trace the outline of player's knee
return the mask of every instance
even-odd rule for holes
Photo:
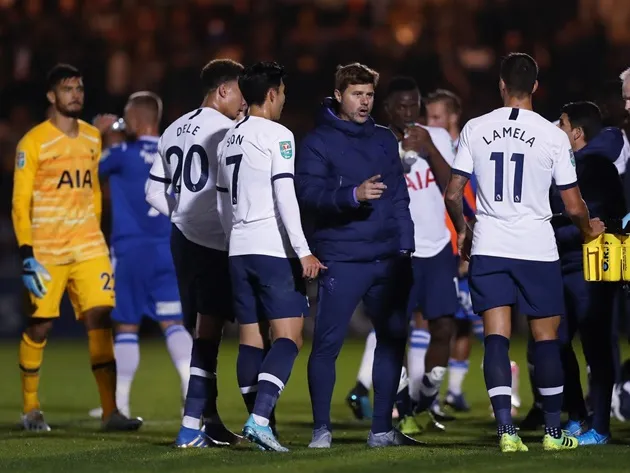
[[[88,310],[84,312],[83,317],[84,323],[87,330],[107,329],[112,328],[111,309],[110,307],[106,307],[95,307]]]
[[[223,318],[217,317],[210,315],[203,315],[199,314],[197,318],[197,323],[195,332],[197,338],[208,340],[213,340],[218,342],[221,340],[225,321]]]
[[[137,325],[129,324],[115,323],[114,325],[115,333],[119,334],[122,333],[138,333],[140,327]]]
[[[167,321],[161,321],[160,320],[159,325],[162,331],[165,332],[168,328],[173,326],[176,325],[183,325],[183,323],[179,320],[169,320]]]
[[[297,346],[299,350],[303,343],[302,333],[303,329],[303,323],[304,319],[300,317],[288,318],[273,320],[271,322],[271,330],[274,341],[281,338],[287,338],[293,341]]]
[[[439,343],[450,343],[456,330],[456,324],[453,316],[444,316],[429,322],[429,329],[432,342]]]
[[[40,343],[44,342],[47,338],[49,333],[52,328],[53,323],[52,319],[31,318],[25,330],[25,332],[27,335],[33,342]]]
[[[556,340],[558,339],[558,331],[560,323],[560,317],[557,316],[545,318],[533,319],[530,320],[530,327],[533,339],[537,342],[543,341]]]
[[[265,347],[265,341],[263,335],[263,329],[257,324],[240,324],[239,327],[239,344],[251,346],[262,349]]]
[[[468,337],[472,334],[472,324],[470,320],[455,319],[455,323],[456,327],[455,335],[457,338]]]
[[[423,317],[422,312],[418,311],[413,312],[414,327],[417,329],[424,330],[428,330],[428,321],[426,321]]]

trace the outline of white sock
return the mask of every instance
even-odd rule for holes
[[[357,378],[358,381],[369,390],[372,385],[372,373],[374,357],[374,353],[376,345],[376,336],[373,329],[369,334],[366,339],[365,347]]]
[[[117,407],[123,414],[128,415],[130,409],[129,405],[130,391],[133,380],[139,364],[140,355],[138,341],[138,334],[134,333],[120,333],[115,335],[114,342],[114,351],[116,362],[117,377],[116,394]]]
[[[425,369],[425,357],[431,338],[428,331],[420,329],[413,329],[411,335],[407,360],[408,373],[409,377],[410,395],[414,401],[418,401],[420,388]]]
[[[462,387],[465,377],[468,372],[469,368],[469,361],[459,361],[451,359],[449,360],[448,371],[449,380],[448,385],[448,391],[454,395],[460,395],[462,392]]]
[[[165,330],[164,334],[166,338],[166,345],[174,365],[180,375],[182,394],[182,400],[186,397],[190,374],[190,364],[192,348],[192,337],[182,325],[172,325]]]
[[[436,366],[428,373],[423,377],[425,381],[420,384],[420,390],[421,394],[427,397],[435,396],[440,390],[441,385],[444,377],[446,373],[446,367]]]
[[[256,424],[261,426],[265,427],[269,425],[269,419],[263,417],[255,414],[252,414],[253,419]]]

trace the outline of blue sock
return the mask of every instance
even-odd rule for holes
[[[290,376],[294,363],[299,351],[297,346],[294,341],[286,338],[278,338],[272,345],[262,364],[258,378],[258,391],[253,411],[254,415],[261,419],[269,420],[281,392],[284,388]]]
[[[371,431],[376,434],[392,431],[392,407],[395,403],[406,346],[406,333],[404,338],[391,337],[384,333],[377,331],[377,344],[375,350],[373,368],[373,382],[374,402]]]
[[[561,414],[563,399],[563,392],[564,374],[561,360],[560,345],[559,340],[548,340],[534,342],[534,351],[533,355],[534,359],[536,386],[540,392],[545,421],[545,428],[547,433],[557,437],[561,426]]]
[[[513,425],[511,413],[511,389],[512,381],[511,368],[509,356],[509,349],[510,341],[505,337],[500,335],[492,334],[485,338],[485,348],[483,369],[485,381],[489,396],[491,401],[497,424],[500,432],[507,426]]]
[[[184,427],[199,429],[202,417],[211,422],[218,417],[216,404],[217,394],[216,371],[219,344],[213,341],[204,339],[194,339],[191,358],[190,376],[182,423]]]
[[[263,361],[265,357],[265,350],[260,348],[242,344],[240,344],[237,361],[237,381],[244,401],[249,414],[251,414],[253,410],[258,390],[258,378]]]

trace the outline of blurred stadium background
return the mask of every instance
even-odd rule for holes
[[[0,0],[0,337],[16,337],[22,326],[20,265],[10,219],[15,146],[21,135],[46,116],[44,81],[46,71],[58,61],[69,62],[83,70],[86,87],[86,121],[98,113],[120,113],[130,92],[149,89],[162,95],[165,104],[164,125],[200,103],[198,77],[201,66],[214,57],[228,57],[247,63],[258,60],[277,60],[288,67],[287,103],[282,121],[299,137],[311,126],[318,102],[332,91],[334,66],[359,60],[380,71],[383,83],[398,74],[415,76],[424,94],[438,87],[451,88],[463,98],[464,120],[498,106],[497,75],[499,60],[508,51],[524,51],[533,55],[541,67],[541,87],[535,97],[535,106],[546,118],[555,119],[562,104],[572,100],[596,99],[603,104],[610,124],[622,125],[624,118],[617,74],[630,64],[630,0],[165,0]],[[83,333],[66,303],[63,317],[54,330],[55,335],[72,336]],[[356,316],[354,334],[366,331],[366,321]],[[381,117],[378,102],[374,114]]]

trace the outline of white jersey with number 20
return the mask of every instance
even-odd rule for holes
[[[226,238],[219,217],[216,190],[217,156],[220,145],[228,130],[234,125],[234,121],[214,109],[207,107],[186,113],[170,125],[161,136],[158,145],[158,151],[162,159],[156,159],[150,173],[150,180],[169,184],[175,199],[175,203],[170,215],[172,221],[187,239],[199,245],[221,251],[226,251]]]
[[[477,222],[474,228],[472,255],[484,255],[534,261],[554,261],[559,258],[553,230],[550,221],[552,217],[549,200],[549,191],[553,180],[561,190],[577,185],[575,162],[568,138],[564,132],[536,113],[529,110],[503,107],[468,122],[462,131],[458,151],[453,166],[453,172],[468,176],[474,172],[477,180]]]
[[[301,258],[311,254],[302,229],[299,209],[294,186],[295,143],[292,132],[279,123],[256,116],[246,116],[227,133],[220,152],[217,188],[221,202],[222,221],[229,238],[229,255],[263,255],[285,258],[297,256]]]

